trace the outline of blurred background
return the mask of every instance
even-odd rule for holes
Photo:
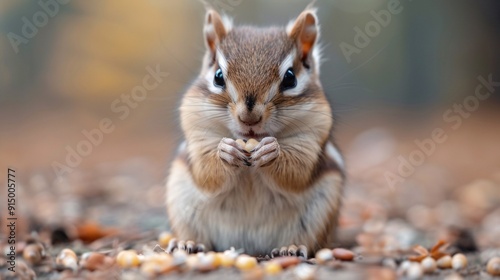
[[[16,169],[19,214],[23,217],[23,232],[68,223],[73,224],[93,222],[121,229],[164,229],[168,227],[164,206],[164,180],[176,147],[183,137],[179,128],[178,105],[183,93],[197,74],[204,51],[202,32],[205,8],[199,1],[163,0],[129,1],[1,0],[0,5],[0,175],[2,187],[6,181],[7,165]],[[349,181],[345,192],[346,200],[341,223],[343,230],[379,234],[392,224],[393,233],[388,234],[403,246],[408,246],[417,239],[434,240],[451,226],[467,227],[480,238],[481,247],[500,242],[492,237],[500,233],[500,86],[486,100],[472,100],[481,78],[500,82],[500,2],[493,0],[470,1],[454,0],[386,1],[317,0],[316,4],[321,25],[321,43],[323,51],[321,78],[337,118],[336,138],[347,159]],[[267,25],[284,25],[299,14],[309,2],[296,0],[206,0],[217,9],[233,17],[236,24]],[[430,139],[437,128],[441,128],[447,136],[445,143],[435,143],[435,149],[405,177],[398,173],[402,157],[408,159],[412,152],[419,149],[415,142]],[[452,111],[454,104],[462,104],[469,101],[465,115]],[[143,79],[150,75],[158,81],[152,88],[144,89]],[[395,185],[386,180],[388,172],[402,177]],[[98,132],[104,121],[112,126],[112,131]],[[130,95],[136,91],[141,93],[140,101],[131,100]],[[402,239],[399,232],[409,228],[413,232]],[[370,248],[376,241],[356,240]],[[90,145],[87,135],[94,135],[96,143]],[[84,151],[84,156],[71,155],[78,149]],[[486,94],[489,88],[484,86],[481,91]]]

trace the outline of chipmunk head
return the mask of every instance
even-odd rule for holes
[[[216,11],[211,9],[207,11],[204,29],[204,37],[207,50],[200,77],[196,84],[209,104],[228,111],[231,116],[222,120],[234,137],[246,139],[251,138],[259,139],[268,136],[277,136],[287,132],[296,133],[290,123],[299,123],[293,118],[300,118],[301,114],[327,104],[319,80],[319,57],[316,42],[319,36],[319,29],[315,10],[308,8],[286,27],[276,27],[260,28],[247,26],[233,27],[230,19],[221,17]],[[330,114],[328,105],[324,109]]]

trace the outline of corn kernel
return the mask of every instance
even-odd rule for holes
[[[169,244],[170,240],[174,237],[173,236],[170,232],[161,232],[158,237],[158,241],[159,245],[163,248],[166,248]]]
[[[240,255],[236,260],[235,265],[238,269],[243,270],[249,270],[257,266],[257,260],[253,257],[246,255]]]
[[[124,268],[130,268],[139,266],[140,262],[139,257],[135,251],[133,250],[127,250],[119,252],[116,258],[118,265]]]
[[[281,273],[282,272],[282,268],[280,264],[276,263],[277,262],[270,261],[265,264],[265,270],[266,274],[271,275],[276,275]]]

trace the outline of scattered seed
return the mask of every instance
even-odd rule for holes
[[[217,254],[213,252],[208,252],[210,253],[202,253],[198,255],[198,258],[196,267],[199,271],[204,272],[206,272],[214,270],[219,266],[220,266],[221,262]]]
[[[238,269],[243,270],[249,270],[257,266],[257,262],[256,258],[246,255],[241,255],[236,258],[235,265]]]
[[[170,240],[172,240],[173,236],[170,232],[161,232],[158,237],[158,241],[159,245],[163,248],[166,248],[169,244]]]
[[[487,266],[487,272],[492,275],[495,276],[500,276],[500,257],[494,257],[488,261]]]
[[[327,248],[319,250],[316,254],[315,257],[315,258],[319,264],[323,264],[333,259],[333,251],[330,249],[325,249]]]
[[[452,268],[457,270],[460,269],[465,268],[467,265],[467,260],[466,256],[460,253],[456,254],[452,257]]]
[[[407,261],[403,261],[399,267],[399,271],[403,273],[403,274],[407,272],[408,268],[411,266],[411,262],[406,260]]]
[[[222,253],[218,253],[218,257],[220,262],[220,266],[225,267],[231,267],[234,265],[236,257],[234,257],[228,254]]]
[[[152,278],[158,276],[162,271],[162,265],[155,262],[146,262],[142,265],[141,266],[141,272],[146,276]]]
[[[408,268],[406,273],[409,279],[418,279],[422,277],[424,272],[422,267],[420,263],[415,262],[411,262]]]
[[[80,265],[84,268],[91,271],[106,269],[110,267],[114,264],[114,259],[110,257],[100,253],[92,252],[88,252],[83,254],[81,258]]]
[[[447,269],[452,268],[452,260],[451,256],[447,256],[449,255],[445,256],[444,256],[437,260],[437,266],[442,269]]]
[[[33,265],[39,264],[45,255],[45,253],[44,249],[42,245],[38,243],[33,243],[35,244],[30,244],[25,247],[23,251],[23,257],[25,260]]]
[[[141,266],[141,272],[148,276],[155,276],[161,274],[167,273],[177,269],[179,266],[175,262],[173,256],[168,254],[162,253],[154,254],[146,256],[144,262]]]
[[[273,259],[273,261],[281,265],[282,268],[287,268],[291,266],[294,266],[300,263],[301,262],[300,258],[291,256],[287,256],[289,257],[280,257]]]
[[[264,269],[267,275],[271,275],[271,276],[279,274],[282,272],[282,268],[280,264],[274,261],[269,261],[271,262],[266,262],[264,265]]]
[[[346,249],[340,248],[335,248],[337,249],[333,249],[333,256],[337,259],[345,261],[351,261],[353,260],[355,255],[354,254],[352,251]]]
[[[62,250],[56,258],[56,264],[60,265],[66,268],[73,269],[71,270],[76,271],[78,267],[77,263],[78,261],[77,257],[74,251],[72,251],[72,250],[67,248]]]
[[[174,264],[177,265],[181,265],[186,263],[188,255],[185,251],[181,250],[176,250],[172,255]],[[165,256],[167,256],[166,254]]]
[[[421,261],[421,265],[424,273],[431,274],[435,272],[437,268],[437,265],[435,260],[431,257],[427,257]]]
[[[312,265],[311,265],[303,263],[296,266],[294,270],[294,274],[298,277],[297,278],[304,280],[309,280],[314,279],[314,277],[316,272],[316,268]]]
[[[127,250],[119,252],[116,258],[118,265],[124,268],[130,268],[139,266],[140,262],[139,256],[137,254],[134,250]]]

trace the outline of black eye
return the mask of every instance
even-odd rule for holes
[[[225,86],[225,83],[222,71],[220,68],[216,70],[214,77],[214,82],[213,82],[216,87],[220,87],[221,88]]]
[[[286,72],[281,83],[280,87],[281,91],[283,91],[296,87],[297,81],[294,73],[292,68],[289,68]]]

